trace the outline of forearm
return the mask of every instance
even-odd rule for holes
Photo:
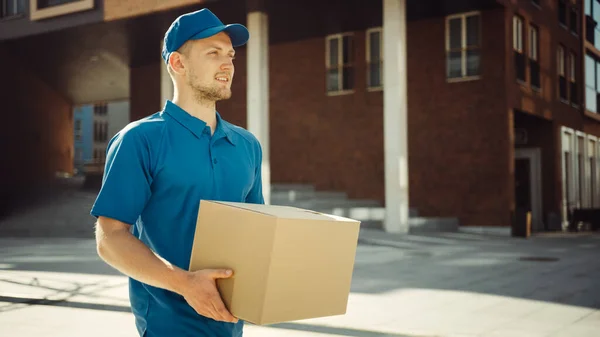
[[[98,253],[104,261],[127,276],[149,285],[169,290],[181,294],[183,288],[188,280],[188,272],[173,265],[156,254],[143,243],[127,231],[113,231],[107,233],[99,230],[97,234],[97,247]]]

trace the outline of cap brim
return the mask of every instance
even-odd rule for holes
[[[229,24],[220,26],[208,28],[192,36],[190,39],[201,39],[210,37],[221,32],[226,32],[229,36],[231,40],[233,47],[237,47],[246,44],[249,38],[249,32],[246,27],[240,24]]]

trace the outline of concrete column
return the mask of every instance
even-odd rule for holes
[[[173,100],[174,88],[172,80],[168,72],[166,63],[161,61],[160,84],[161,97],[161,101],[160,109],[162,109],[167,100]]]
[[[408,163],[407,104],[407,72],[406,15],[406,0],[383,0],[383,26],[384,70],[383,74],[384,94],[384,146],[385,168],[385,203],[386,213],[384,223],[385,232],[398,233],[407,233],[409,229],[409,198]]]
[[[266,204],[270,204],[270,170],[269,127],[269,65],[268,16],[265,12],[256,10],[248,13],[247,22],[247,27],[250,33],[250,39],[247,45],[247,122],[248,130],[254,134],[261,143],[263,151],[262,172],[263,192]]]

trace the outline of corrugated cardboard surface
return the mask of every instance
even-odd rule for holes
[[[225,303],[235,317],[257,324],[268,324],[324,316],[345,314],[352,275],[360,222],[291,207],[202,201],[200,207],[190,266],[190,270],[209,268],[233,268],[234,278],[218,281],[218,286]]]

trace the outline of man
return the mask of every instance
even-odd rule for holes
[[[174,83],[174,99],[166,103],[163,110],[143,119],[131,123],[109,141],[103,184],[91,211],[97,219],[96,234],[98,254],[109,264],[130,277],[130,300],[139,334],[146,337],[169,336],[242,336],[243,322],[234,318],[224,305],[215,284],[216,279],[230,277],[233,271],[217,270],[187,271],[200,201],[206,199],[253,203],[263,203],[261,172],[262,154],[260,144],[252,134],[223,120],[216,111],[215,102],[231,97],[231,83],[234,73],[234,47],[245,44],[250,36],[247,29],[240,24],[224,25],[210,10],[205,9],[178,17],[166,32],[162,54]]]

